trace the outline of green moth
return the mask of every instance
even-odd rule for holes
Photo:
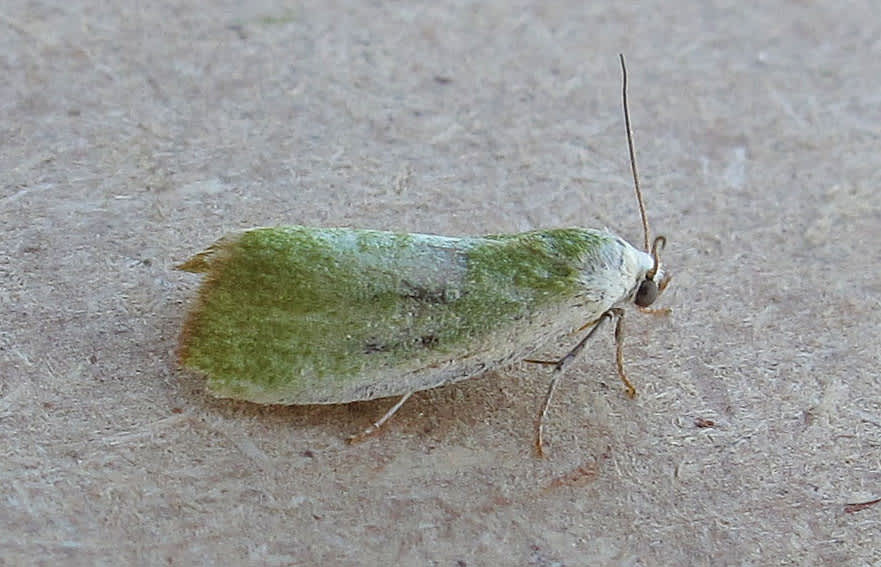
[[[205,275],[197,303],[184,326],[179,353],[183,366],[206,374],[209,391],[216,396],[269,404],[333,404],[395,396],[403,396],[365,435],[381,426],[415,392],[470,378],[524,359],[549,344],[582,329],[589,332],[562,360],[552,362],[556,371],[542,413],[544,418],[561,370],[584,346],[589,336],[607,318],[617,318],[618,372],[632,396],[635,391],[624,374],[621,353],[621,304],[633,301],[640,307],[648,307],[668,283],[658,258],[664,237],[656,238],[651,249],[634,160],[632,165],[646,237],[646,250],[639,250],[609,231],[571,228],[471,237],[452,237],[358,229],[287,226],[251,229],[225,236],[178,268]],[[632,159],[632,143],[626,107],[626,70],[623,99]]]

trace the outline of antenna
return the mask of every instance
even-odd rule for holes
[[[644,232],[644,251],[649,252],[650,248],[649,239],[649,226],[645,207],[639,183],[634,145],[628,106],[627,97],[627,74],[624,56],[623,54],[619,54],[622,71],[623,82],[622,91],[623,105],[631,167],[637,199],[641,216]],[[657,265],[657,256],[655,256],[656,260]]]

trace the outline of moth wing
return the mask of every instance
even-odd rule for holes
[[[336,403],[395,395],[461,380],[526,356],[547,340],[584,322],[599,307],[578,293],[576,267],[541,247],[501,237],[459,238],[360,230],[283,227],[250,230],[221,240],[180,267],[206,273],[199,300],[183,331],[181,356],[184,365],[207,373],[209,389],[216,395],[265,403],[301,404]]]

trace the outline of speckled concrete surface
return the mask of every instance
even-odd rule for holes
[[[56,2],[9,0],[0,6],[0,458],[0,564],[339,565],[879,565],[881,506],[846,507],[881,497],[881,384],[877,335],[881,314],[881,151],[881,24],[874,3],[763,2],[649,3],[443,3],[307,2],[296,3]],[[610,227],[638,244],[641,237],[630,184],[619,97],[618,51],[630,58],[631,102],[644,187],[653,226],[670,239],[665,258],[676,278],[661,303],[675,309],[668,319],[630,313],[625,356],[641,396],[628,400],[615,376],[612,340],[606,333],[568,373],[549,416],[549,458],[537,459],[530,444],[549,374],[526,364],[413,397],[383,434],[355,447],[341,441],[386,410],[389,400],[325,407],[264,407],[209,398],[200,378],[175,366],[176,336],[199,282],[171,267],[231,229],[286,223],[377,228],[461,235],[574,225]]]

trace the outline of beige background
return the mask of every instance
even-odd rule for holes
[[[881,317],[881,151],[881,23],[875,2],[655,2],[634,8],[622,2],[276,3],[115,2],[7,0],[0,13],[0,564],[337,565],[879,565],[881,505],[848,513],[844,505],[881,497],[881,406],[877,331]],[[661,303],[675,310],[666,320],[630,312],[625,355],[641,396],[627,400],[615,375],[611,333],[604,333],[567,375],[549,417],[550,458],[536,459],[531,444],[548,370],[524,365],[413,397],[381,436],[351,448],[341,441],[386,410],[389,400],[330,407],[263,407],[208,398],[200,378],[175,367],[175,338],[199,281],[171,267],[234,228],[285,223],[365,227],[461,235],[574,225],[610,227],[637,244],[642,240],[630,182],[620,109],[618,51],[629,55],[632,110],[645,192],[653,226],[669,238],[666,260],[676,279]]]

